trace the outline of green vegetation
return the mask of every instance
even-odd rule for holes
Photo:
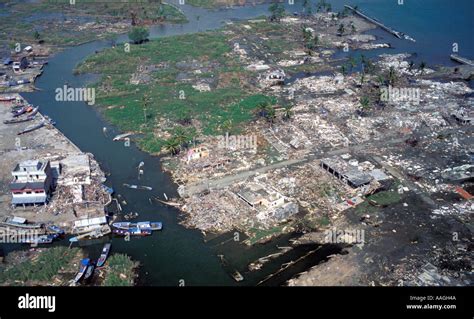
[[[279,3],[274,3],[269,6],[270,18],[271,21],[279,21],[285,14],[285,9],[283,5]]]
[[[250,228],[248,232],[251,236],[245,241],[247,241],[249,245],[253,245],[261,241],[274,236],[281,234],[285,226],[283,225],[279,225],[273,227],[269,229],[251,228]]]
[[[129,39],[135,44],[140,44],[148,40],[149,32],[147,28],[141,27],[134,27],[128,34]]]
[[[159,5],[153,1],[145,1],[137,5],[136,1],[124,2],[113,0],[104,0],[97,2],[90,0],[76,0],[74,5],[71,5],[69,0],[41,0],[37,2],[21,2],[11,3],[3,9],[7,13],[0,18],[0,40],[0,45],[6,44],[10,45],[17,43],[28,44],[35,43],[41,40],[43,44],[60,46],[75,45],[101,38],[110,38],[113,34],[126,32],[123,25],[110,33],[108,26],[113,27],[115,22],[129,23],[130,19],[137,23],[149,24],[166,22],[171,23],[183,23],[187,21],[185,16],[177,9],[171,5],[163,4]],[[82,28],[87,23],[95,23],[99,26],[91,28]]]
[[[135,268],[137,267],[137,263],[131,260],[129,256],[122,254],[113,254],[107,261],[107,274],[101,286],[133,286],[134,282],[135,274]]]
[[[33,258],[30,258],[18,264],[8,266],[0,271],[0,283],[7,283],[12,284],[21,282],[22,283],[37,281],[38,282],[48,282],[71,262],[79,253],[79,248],[70,249],[66,247],[54,247],[45,250]]]
[[[176,154],[182,146],[200,134],[211,135],[222,134],[226,132],[237,133],[242,130],[243,125],[256,117],[256,109],[263,103],[270,105],[276,103],[276,99],[260,94],[255,94],[245,86],[250,73],[241,66],[240,62],[228,56],[231,49],[227,37],[220,32],[207,32],[196,34],[159,38],[139,46],[131,46],[128,53],[121,47],[108,49],[90,57],[75,69],[80,73],[92,72],[103,74],[102,80],[96,86],[98,94],[96,100],[97,104],[104,107],[103,112],[110,121],[125,131],[139,131],[144,135],[138,142],[140,147],[149,152],[154,153],[158,152],[164,147],[171,153]],[[132,74],[141,75],[146,66],[158,66],[149,72],[150,82],[136,85],[130,84]],[[192,87],[192,84],[204,80],[211,82],[213,87],[210,91],[200,91]],[[177,128],[185,138],[176,141]],[[156,132],[165,132],[168,137],[157,137]],[[179,81],[180,75],[192,80]],[[145,93],[147,97],[146,107],[143,101]],[[161,124],[163,119],[169,120],[166,125]],[[206,72],[194,72],[204,68]],[[200,124],[192,127],[191,122]]]

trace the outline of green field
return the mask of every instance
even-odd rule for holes
[[[241,131],[244,124],[255,118],[256,108],[263,103],[275,103],[274,99],[256,93],[247,81],[254,75],[242,67],[241,63],[229,55],[231,48],[228,37],[219,31],[160,38],[141,45],[132,45],[128,53],[122,46],[109,49],[90,57],[76,68],[77,73],[97,73],[103,76],[96,85],[96,102],[109,120],[124,131],[133,131],[142,133],[142,137],[138,142],[141,147],[148,152],[155,153],[160,151],[167,137],[171,136],[178,129],[190,140],[201,135],[222,134],[227,131],[234,133]],[[149,81],[138,85],[130,83],[132,74],[142,74],[144,69],[151,66],[155,69],[148,73]],[[207,81],[211,87],[210,91],[199,91],[191,86],[201,81]]]
[[[129,256],[122,254],[113,254],[107,261],[107,274],[104,281],[102,282],[102,286],[133,286],[134,282],[135,274],[135,268],[137,267],[137,263],[132,261]]]
[[[86,29],[79,30],[77,26],[89,23],[95,23],[99,24],[131,21],[132,13],[136,15],[137,23],[145,22],[149,24],[170,23],[184,23],[188,20],[181,12],[172,6],[165,4],[160,7],[157,1],[128,1],[104,0],[97,2],[90,0],[75,0],[75,4],[71,5],[69,0],[43,0],[36,2],[26,2],[10,3],[1,10],[7,14],[0,17],[0,45],[8,45],[11,49],[16,43],[29,44],[42,40],[46,45],[60,46],[75,45],[102,38],[110,38],[114,34],[104,30]],[[64,20],[69,20],[67,24]]]

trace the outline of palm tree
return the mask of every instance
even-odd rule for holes
[[[259,103],[257,107],[257,111],[259,116],[267,117],[266,116],[268,111],[269,103],[266,101]]]
[[[286,120],[290,120],[292,115],[293,115],[292,109],[292,105],[286,105],[284,106],[283,119]]]
[[[230,119],[228,119],[224,121],[222,125],[222,128],[224,132],[229,132],[231,130],[232,126],[232,120]]]
[[[150,100],[148,96],[145,94],[142,98],[142,103],[144,115],[144,123],[146,126],[147,122],[147,113],[148,105]]]
[[[348,74],[347,73],[347,69],[345,65],[343,65],[345,64],[341,65],[341,73],[344,75]]]
[[[171,138],[167,140],[166,139],[164,147],[167,152],[171,153],[171,155],[176,155],[179,153],[180,149],[180,143],[173,138]]]
[[[368,97],[367,96],[363,96],[362,98],[361,96],[359,103],[360,101],[360,105],[363,110],[366,110],[370,108],[370,101]]]
[[[348,61],[350,66],[351,70],[357,66],[357,62],[355,58],[351,56]]]
[[[276,117],[276,113],[274,108],[270,105],[269,105],[267,109],[266,117],[267,121],[268,121],[272,124],[273,124]]]
[[[185,129],[179,126],[175,128],[173,132],[173,139],[181,146],[187,142],[188,140],[188,136]]]
[[[395,69],[392,65],[389,70],[389,82],[392,86],[395,83],[396,79],[396,74]]]
[[[421,72],[421,74],[422,76],[426,67],[426,64],[423,60],[420,64],[419,68]]]

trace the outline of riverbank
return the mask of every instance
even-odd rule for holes
[[[9,216],[16,216],[25,218],[28,222],[35,223],[53,224],[65,229],[67,233],[72,233],[76,221],[86,218],[105,217],[104,207],[110,200],[110,195],[101,186],[106,178],[92,154],[83,152],[50,123],[31,132],[21,135],[16,135],[29,127],[34,127],[45,122],[45,118],[39,112],[32,121],[15,124],[4,124],[3,122],[12,118],[11,109],[20,101],[19,105],[26,103],[19,94],[9,94],[14,100],[7,102],[0,102],[0,133],[2,137],[0,144],[0,150],[2,157],[0,172],[1,198],[0,219]],[[51,167],[58,168],[59,176],[55,177],[55,188],[47,205],[35,206],[31,205],[12,207],[12,197],[9,186],[13,179],[12,172],[17,164],[29,160],[37,160],[41,162],[49,162]]]

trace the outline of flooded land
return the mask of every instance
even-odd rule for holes
[[[190,0],[186,4],[150,2],[135,5],[104,1],[93,6],[80,0],[72,8],[67,1],[7,4],[0,6],[6,13],[0,35],[13,64],[4,64],[0,103],[0,186],[2,234],[10,238],[34,230],[43,238],[5,244],[4,274],[0,278],[3,285],[147,285],[388,286],[472,286],[472,214],[474,210],[473,70],[473,51],[446,51],[444,63],[439,63],[437,50],[419,52],[419,34],[372,19],[369,3],[363,10],[340,1],[306,1],[295,4]],[[45,263],[61,250],[61,258],[49,269],[37,274],[29,270],[34,263]],[[94,266],[106,250],[107,263],[101,267]]]

